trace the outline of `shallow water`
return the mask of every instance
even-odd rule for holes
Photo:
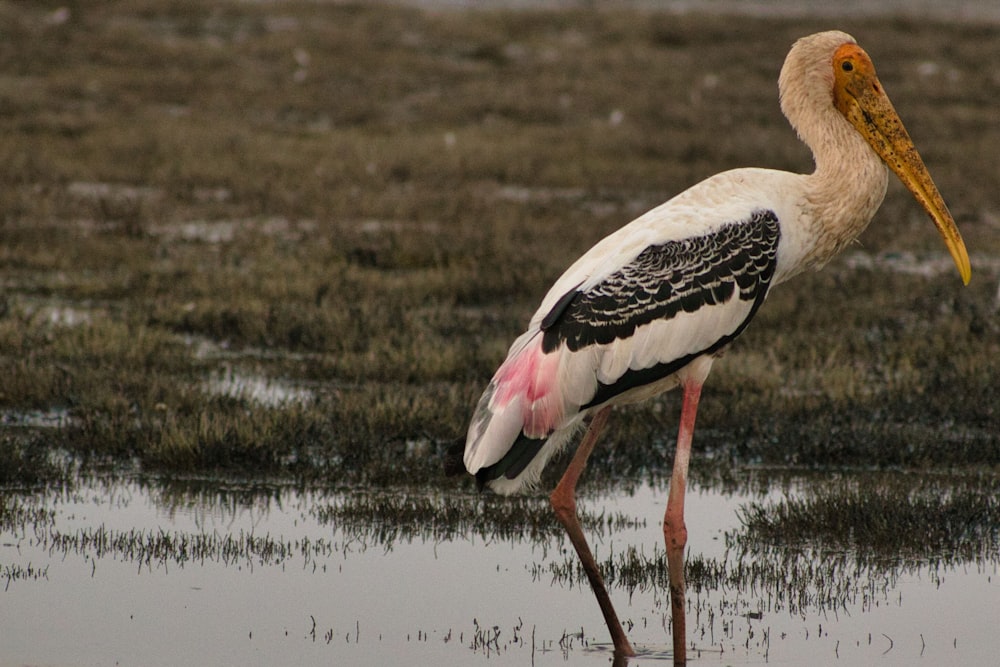
[[[177,488],[156,483],[95,481],[71,491],[5,498],[27,511],[51,510],[52,517],[8,523],[0,537],[0,628],[0,664],[353,664],[607,665],[606,630],[588,587],[555,575],[560,563],[574,558],[560,536],[518,540],[476,529],[449,539],[431,529],[399,532],[384,522],[337,524],[320,510],[343,504],[346,494],[296,491],[285,487],[226,487],[209,483]],[[919,658],[931,664],[990,664],[1000,648],[995,626],[1000,601],[995,559],[947,566],[910,565],[879,571],[829,566],[844,575],[824,603],[799,605],[764,585],[689,591],[689,630],[699,664],[910,664]],[[598,561],[632,547],[651,555],[659,548],[664,489],[641,486],[633,491],[583,498],[583,512],[633,518],[591,539]],[[688,504],[690,558],[727,559],[725,532],[740,528],[737,510],[748,501],[782,497],[783,491],[727,493],[694,486]],[[658,662],[669,656],[668,605],[664,589],[612,587],[613,597],[634,644],[645,655],[634,664]],[[434,503],[457,502],[444,494],[431,494]]]

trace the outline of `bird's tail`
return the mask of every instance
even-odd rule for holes
[[[558,385],[559,353],[543,353],[539,331],[524,334],[512,347],[507,359],[498,370],[480,399],[469,427],[463,461],[468,472],[475,474],[481,487],[485,485],[500,493],[512,493],[536,482],[547,460],[566,443],[578,416],[574,415],[567,420],[567,407]]]

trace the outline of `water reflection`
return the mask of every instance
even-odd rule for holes
[[[244,661],[290,663],[543,664],[607,664],[610,658],[601,620],[582,573],[543,497],[508,499],[427,489],[331,490],[256,482],[132,479],[93,479],[60,489],[0,495],[0,624],[6,627],[0,657],[14,663],[120,662],[162,664]],[[764,470],[699,480],[689,501],[689,628],[695,656],[727,664],[867,662],[888,649],[890,658],[984,663],[1000,649],[1000,639],[990,627],[996,611],[1000,483],[989,476],[862,474],[814,479]],[[670,615],[659,527],[666,489],[655,483],[581,498],[584,524],[642,662],[667,657]]]

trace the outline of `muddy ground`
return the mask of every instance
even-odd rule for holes
[[[0,478],[15,485],[65,476],[71,462],[172,474],[275,475],[332,485],[414,482],[468,489],[469,480],[445,480],[439,469],[444,450],[462,438],[474,400],[553,279],[592,242],[708,174],[745,164],[807,171],[811,160],[777,109],[776,76],[787,48],[796,37],[833,26],[852,32],[867,49],[966,237],[973,264],[973,283],[963,288],[930,222],[896,181],[868,232],[825,270],[780,287],[715,371],[705,391],[695,446],[695,468],[712,476],[720,466],[963,468],[994,470],[1000,460],[998,278],[1000,267],[1000,208],[996,199],[998,26],[867,17],[862,21],[732,17],[625,10],[432,11],[368,4],[286,3],[220,4],[151,0],[131,5],[0,3],[1,108],[0,375]],[[671,395],[619,413],[595,459],[604,481],[660,476],[669,465],[679,400]]]

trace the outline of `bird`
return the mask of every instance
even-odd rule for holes
[[[481,486],[503,495],[533,488],[548,461],[571,443],[590,418],[581,442],[549,499],[554,512],[576,550],[610,631],[616,657],[636,655],[617,615],[576,515],[576,484],[614,406],[641,401],[677,387],[682,391],[681,413],[663,526],[671,604],[674,663],[686,664],[683,558],[687,541],[684,500],[694,427],[702,388],[717,357],[745,330],[773,287],[805,271],[819,269],[864,231],[884,199],[891,169],[935,223],[966,285],[972,276],[968,252],[954,220],[876,74],[872,59],[853,37],[837,30],[804,36],[791,46],[778,77],[779,103],[784,116],[813,154],[814,170],[806,175],[765,168],[739,168],[716,174],[682,192],[597,242],[557,279],[491,379],[473,411],[461,461]]]

